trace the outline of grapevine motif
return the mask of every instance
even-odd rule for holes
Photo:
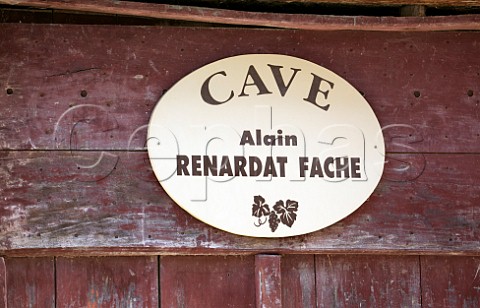
[[[285,202],[282,200],[277,201],[271,211],[269,205],[265,201],[265,199],[259,195],[254,197],[254,202],[252,205],[252,216],[256,217],[257,221],[253,223],[257,228],[267,223],[267,221],[272,232],[275,232],[281,223],[291,228],[297,217],[298,206],[298,202],[293,200],[286,200]]]

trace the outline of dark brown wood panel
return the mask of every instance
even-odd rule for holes
[[[35,150],[43,149],[82,150],[105,149],[142,149],[145,143],[146,129],[152,109],[164,91],[185,75],[207,63],[229,56],[247,53],[277,53],[293,55],[312,61],[339,74],[364,93],[378,117],[386,138],[388,152],[447,152],[480,153],[480,128],[477,124],[480,116],[480,34],[476,32],[407,33],[397,32],[327,32],[256,29],[224,29],[157,27],[131,27],[64,25],[21,25],[5,24],[0,27],[0,103],[3,112],[0,118],[0,149]]]
[[[7,303],[8,307],[36,307],[55,308],[55,273],[54,258],[48,257],[42,258],[5,258],[7,274]]]
[[[350,251],[355,252],[405,253],[478,253],[479,223],[480,175],[476,172],[480,157],[474,154],[425,154],[412,161],[425,163],[416,176],[404,176],[393,171],[383,178],[376,190],[366,203],[350,216],[330,227],[307,235],[281,239],[265,239],[236,236],[210,227],[187,214],[165,194],[149,169],[146,152],[115,152],[116,157],[105,157],[105,161],[94,168],[77,169],[77,165],[89,165],[99,157],[100,152],[64,152],[20,151],[7,153],[0,161],[0,181],[7,184],[0,192],[2,224],[0,242],[3,252],[12,255],[21,255],[27,253],[48,254],[107,253],[193,253],[197,254],[222,253],[294,252],[309,253]]]
[[[161,269],[160,273],[161,284],[161,307],[236,307],[240,308],[247,307],[255,307],[255,261],[253,256],[243,257],[193,256],[167,256],[161,257],[160,264]]]
[[[66,258],[58,257],[56,263],[57,307],[158,307],[158,257],[114,257],[92,258]]]
[[[7,290],[6,292],[7,279],[6,268],[4,258],[0,257],[0,307],[4,307],[7,308]]]
[[[476,257],[442,256],[421,256],[421,262],[422,284],[422,302],[424,307],[480,307],[480,258]]]
[[[282,303],[284,308],[312,307],[316,307],[315,267],[315,259],[314,255],[283,255],[281,260],[282,294]]]
[[[316,260],[316,282],[318,303],[316,307],[421,307],[420,273],[419,260],[418,256],[400,256],[336,255],[317,255]]]

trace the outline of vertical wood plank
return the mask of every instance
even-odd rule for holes
[[[242,257],[230,256],[226,257],[204,256],[166,256],[161,258],[160,264],[161,296],[161,307],[236,307],[240,308],[251,307],[255,307],[255,284],[254,265],[254,256]]]
[[[282,281],[282,302],[283,308],[314,307],[316,306],[315,272],[315,255],[282,255],[281,273]]]
[[[256,295],[256,308],[263,308],[282,307],[282,298],[281,255],[255,255],[255,273]]]
[[[439,256],[421,256],[422,290],[422,302],[424,307],[480,307],[480,257]]]
[[[8,307],[55,307],[55,276],[54,259],[50,257],[42,258],[6,258],[5,262],[7,274],[7,303]]]
[[[0,307],[4,307],[7,308],[7,300],[6,285],[7,281],[6,274],[6,270],[4,258],[0,257]]]
[[[317,307],[421,307],[421,302],[419,259],[417,256],[380,256],[358,255],[318,255],[316,259]]]
[[[57,274],[57,307],[158,307],[158,257],[125,257],[69,258],[59,257],[56,262]]]

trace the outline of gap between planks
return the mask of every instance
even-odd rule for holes
[[[30,0],[0,0],[0,4],[34,7],[46,9],[71,10],[83,12],[107,14],[117,14],[129,16],[176,20],[194,22],[199,22],[243,26],[252,26],[276,28],[328,31],[337,30],[380,31],[443,31],[480,30],[480,16],[476,15],[423,17],[380,17],[358,16],[333,16],[302,14],[282,14],[215,9],[198,7],[124,1],[90,0],[84,0],[80,2],[69,2],[54,0],[50,1]]]

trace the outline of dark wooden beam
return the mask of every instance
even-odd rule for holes
[[[425,17],[426,15],[426,7],[422,5],[407,5],[402,7],[401,6],[400,14],[401,16],[408,17],[408,16],[415,17]]]
[[[357,16],[331,16],[300,14],[280,14],[256,12],[237,11],[220,9],[135,2],[102,0],[64,1],[54,0],[50,1],[32,0],[0,0],[0,4],[24,6],[48,9],[67,10],[108,14],[114,14],[141,17],[221,24],[295,29],[318,30],[348,30],[371,31],[441,31],[464,30],[480,30],[480,16],[474,15],[439,17],[379,17]],[[480,5],[479,1],[471,1],[470,5]],[[404,2],[395,2],[400,6]],[[390,0],[383,2],[393,4]],[[437,6],[443,2],[435,2]],[[452,4],[450,0],[444,2]]]
[[[437,6],[435,7],[444,6],[458,6],[465,7],[480,6],[480,1],[472,0],[462,0],[458,1],[454,0],[417,0],[413,1],[409,0],[297,0],[294,2],[303,3],[308,3],[331,4],[355,5],[368,6],[387,6],[410,5],[420,5]],[[293,2],[290,0],[268,0],[268,2],[277,3],[286,3]]]

